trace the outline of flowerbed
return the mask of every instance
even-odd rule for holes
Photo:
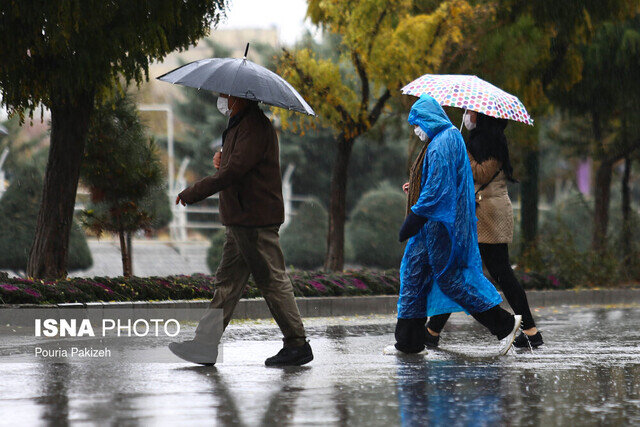
[[[516,270],[515,273],[517,278],[525,290],[543,290],[566,289],[575,287],[565,280],[553,274],[544,274],[536,272]]]
[[[145,278],[135,277],[127,279],[122,277],[110,278],[105,277],[83,278],[72,278],[56,281],[45,281],[7,277],[0,273],[0,303],[8,304],[31,303],[40,304],[109,301],[139,301],[201,299],[211,299],[215,289],[214,276],[198,274],[190,276],[149,277]],[[308,297],[331,296],[395,295],[399,293],[399,270],[365,270],[331,273],[293,270],[289,274],[293,284],[295,295]],[[568,289],[576,286],[554,275],[516,270],[516,276],[525,289]],[[262,296],[254,283],[250,281],[242,297],[253,298]]]
[[[27,279],[0,277],[0,303],[9,304],[29,303],[40,304],[110,301],[138,301],[200,299],[211,299],[215,288],[213,276],[196,274],[191,276],[178,276],[141,278],[135,277],[127,279],[122,277],[112,278],[103,277],[85,278],[71,278],[55,281],[44,281]],[[389,271],[364,271],[337,273],[328,273],[304,271],[291,271],[290,275],[296,296],[381,295],[397,294],[399,289],[398,270]],[[245,298],[259,297],[260,293],[254,283],[250,282],[244,293]]]

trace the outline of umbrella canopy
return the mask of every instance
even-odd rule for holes
[[[267,69],[246,59],[246,57],[242,59],[232,58],[213,58],[194,61],[158,77],[159,80],[182,85],[247,99],[315,116],[315,112],[295,89],[288,82],[278,75]]]
[[[428,94],[437,100],[440,105],[456,107],[475,111],[489,116],[517,121],[533,126],[533,121],[522,103],[518,98],[487,82],[473,75],[448,75],[426,74],[402,88],[402,93],[419,97],[423,94]]]
[[[0,135],[7,135],[8,133],[7,129],[4,126],[0,125]]]

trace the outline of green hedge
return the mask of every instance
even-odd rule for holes
[[[313,269],[323,265],[327,247],[328,214],[323,205],[318,201],[310,201],[301,204],[292,219],[290,226],[281,232],[280,241],[282,249],[284,253],[286,264],[297,268],[306,269]]]
[[[347,237],[353,249],[353,262],[360,265],[376,268],[397,268],[400,264],[404,251],[404,244],[398,242],[398,232],[405,218],[407,201],[405,194],[387,184],[383,184],[378,188],[368,192],[361,197],[353,211],[347,227]]]

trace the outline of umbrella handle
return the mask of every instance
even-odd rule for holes
[[[244,58],[242,59],[246,59],[247,57],[248,52],[250,43],[247,43],[246,48],[244,54]]]
[[[468,111],[466,108],[463,114],[461,124],[459,130],[461,133],[462,129],[464,122],[464,116],[467,112]]]

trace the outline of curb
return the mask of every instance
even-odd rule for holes
[[[389,315],[397,312],[397,295],[382,295],[380,296],[325,297],[297,297],[296,300],[302,317],[322,317],[385,314]],[[542,291],[527,291],[527,297],[531,308],[567,305],[590,305],[627,304],[640,303],[640,288],[630,289],[572,290]],[[87,303],[69,303],[53,305],[23,304],[11,305],[0,305],[0,309],[5,308],[82,308],[87,307],[132,308],[136,307],[178,309],[205,309],[209,304],[209,300],[170,300],[164,301],[105,302]],[[263,319],[272,317],[266,304],[262,298],[254,299],[241,299],[234,311],[234,319]]]

